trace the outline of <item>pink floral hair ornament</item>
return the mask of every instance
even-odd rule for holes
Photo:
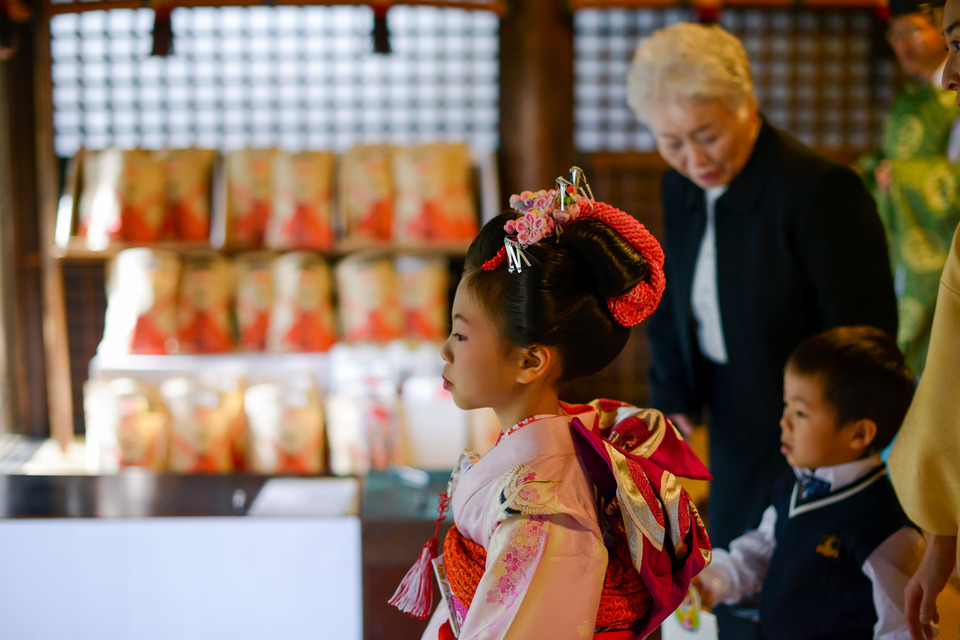
[[[482,265],[484,270],[493,270],[507,260],[510,272],[520,272],[524,264],[530,266],[530,260],[525,251],[527,247],[553,235],[559,236],[564,228],[579,217],[593,217],[605,223],[623,236],[646,260],[649,270],[649,277],[624,294],[607,299],[607,306],[618,324],[628,327],[638,324],[655,310],[661,299],[665,286],[665,279],[663,271],[664,255],[659,243],[640,222],[628,214],[605,203],[596,201],[579,167],[570,168],[572,182],[561,177],[557,179],[557,189],[536,192],[526,191],[510,197],[510,207],[523,215],[505,224],[504,228],[508,235],[499,251]]]

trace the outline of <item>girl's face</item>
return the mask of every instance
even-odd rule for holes
[[[750,157],[759,127],[759,118],[751,104],[739,112],[733,112],[720,100],[692,101],[669,100],[654,107],[650,115],[650,126],[655,136],[659,153],[671,167],[703,189],[729,184],[741,171]]]
[[[441,355],[446,364],[443,369],[443,386],[452,393],[455,404],[463,410],[491,407],[495,410],[509,404],[520,387],[516,380],[520,359],[512,356],[518,352],[502,338],[487,312],[479,303],[465,280],[460,280],[452,306],[452,331],[442,347]]]
[[[958,92],[958,105],[960,105],[960,0],[947,0],[944,8],[943,21],[943,33],[947,42],[947,59],[943,73],[942,82],[945,89]]]

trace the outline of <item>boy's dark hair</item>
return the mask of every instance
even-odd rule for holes
[[[492,258],[504,244],[506,221],[520,217],[516,212],[506,212],[486,223],[468,249],[464,277],[477,299],[490,315],[505,340],[516,347],[552,346],[560,356],[560,383],[591,374],[604,368],[621,352],[630,334],[630,328],[620,325],[607,308],[607,299],[626,293],[650,274],[646,260],[618,232],[599,220],[587,217],[578,218],[565,227],[559,236],[550,236],[524,249],[532,265],[524,265],[519,273],[510,273],[506,262],[489,271],[483,269],[484,262]]]
[[[796,374],[820,378],[825,401],[836,411],[837,430],[855,420],[870,419],[876,423],[877,432],[870,448],[870,452],[879,452],[890,443],[902,423],[914,393],[915,380],[894,340],[885,331],[869,326],[848,326],[834,328],[815,335],[803,341],[792,353],[787,362],[787,369]]]

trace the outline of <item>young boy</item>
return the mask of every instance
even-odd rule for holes
[[[881,330],[870,327],[838,327],[806,339],[791,354],[784,372],[784,409],[781,421],[781,451],[794,469],[779,480],[774,490],[773,504],[764,511],[759,527],[732,541],[729,550],[715,549],[712,562],[695,581],[705,607],[718,603],[733,604],[759,591],[759,620],[766,638],[908,639],[903,592],[923,553],[922,538],[905,516],[890,485],[879,452],[892,441],[913,396],[914,379],[894,341]]]

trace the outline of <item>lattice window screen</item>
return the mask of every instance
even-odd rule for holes
[[[724,8],[720,15],[720,25],[740,37],[751,60],[759,106],[773,124],[781,127],[811,146],[834,151],[859,150],[879,144],[883,117],[892,100],[896,62],[873,48],[876,41],[874,18],[870,10],[805,11],[801,10],[755,10]],[[654,150],[655,146],[651,133],[637,122],[626,104],[625,78],[634,49],[640,41],[661,26],[683,20],[697,19],[691,10],[581,10],[575,14],[575,144],[581,152]]]
[[[168,58],[149,57],[153,12],[147,9],[99,11],[55,16],[51,19],[56,147],[59,156],[71,156],[79,147],[104,148],[109,146],[154,148],[193,146],[224,149],[278,145],[292,151],[306,148],[340,150],[361,142],[405,144],[441,140],[465,140],[478,152],[494,151],[498,143],[498,17],[490,12],[397,6],[389,14],[393,55],[374,55],[371,43],[372,11],[367,7],[282,7],[175,9],[174,14],[175,54]]]

